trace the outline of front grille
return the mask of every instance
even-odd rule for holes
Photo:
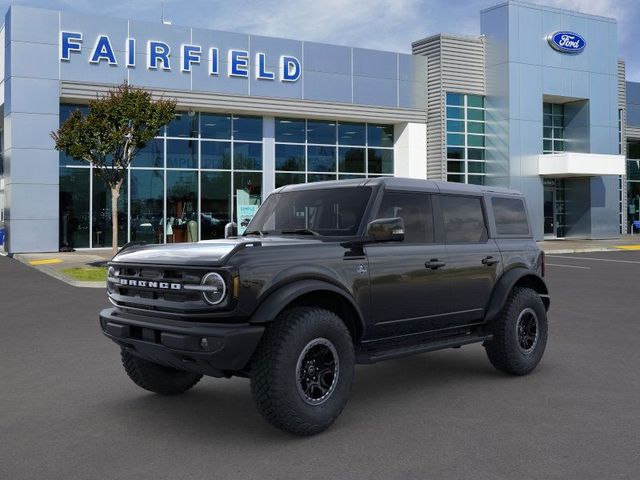
[[[140,309],[149,311],[196,316],[205,314],[211,311],[211,307],[204,301],[201,291],[193,289],[199,288],[203,276],[211,270],[196,268],[187,268],[138,266],[111,264],[109,269],[108,288],[110,299],[117,306],[125,308]]]

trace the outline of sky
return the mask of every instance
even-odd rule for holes
[[[503,2],[501,0],[298,0],[294,2],[283,0],[147,0],[142,1],[124,0],[48,0],[10,1],[0,0],[0,7],[4,12],[11,3],[85,13],[148,21],[159,21],[164,4],[164,17],[177,25],[206,28],[337,44],[410,53],[411,42],[438,33],[477,35],[480,29],[480,10]],[[528,0],[532,2],[616,18],[618,22],[619,57],[625,60],[627,68],[627,80],[640,81],[640,55],[637,48],[640,38],[640,0]]]

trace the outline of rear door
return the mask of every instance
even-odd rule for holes
[[[447,274],[451,284],[451,307],[453,316],[452,320],[455,325],[462,325],[482,320],[502,264],[500,251],[494,239],[489,239],[483,196],[444,194],[439,197],[448,259]]]
[[[441,243],[436,243],[433,212],[433,195],[428,193],[394,191],[384,191],[382,202],[376,217],[381,218],[403,217],[405,229],[405,239],[401,242],[391,242],[368,244],[365,249],[369,264],[371,301],[371,317],[374,324],[374,336],[381,338],[434,329],[434,322],[448,315],[449,307],[449,281],[446,275],[447,259],[445,246]]]

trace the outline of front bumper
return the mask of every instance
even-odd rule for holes
[[[100,323],[103,333],[116,343],[133,354],[150,361],[171,367],[217,377],[226,376],[233,372],[242,370],[246,367],[264,332],[264,326],[245,324],[221,324],[199,323],[167,320],[141,315],[121,312],[113,307],[100,312]]]

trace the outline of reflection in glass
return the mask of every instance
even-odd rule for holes
[[[93,227],[93,247],[107,247],[112,245],[112,221],[111,198],[111,190],[106,185],[103,179],[98,174],[94,169],[93,182],[93,210],[92,215]],[[127,182],[125,181],[120,190],[118,201],[118,245],[121,246],[127,243],[127,207],[126,203],[127,195]]]
[[[231,139],[231,116],[227,114],[222,114],[200,113],[201,131],[201,137],[209,139]]]
[[[340,122],[338,126],[338,143],[345,145],[360,145],[364,146],[366,143],[366,128],[364,123]]]
[[[334,174],[309,174],[308,177],[308,182],[310,183],[323,181],[336,180],[336,175]]]
[[[351,148],[339,147],[339,172],[365,173],[365,148]]]
[[[163,203],[164,181],[162,170],[137,170],[133,169],[130,176],[131,188],[130,200],[131,204],[130,208],[131,216],[130,226],[131,230],[131,241],[142,241],[151,244],[164,242],[163,221]]]
[[[303,143],[305,142],[305,120],[298,119],[276,118],[275,123],[275,140],[278,142]]]
[[[177,137],[194,138],[198,136],[198,113],[192,112],[177,112],[174,119],[166,127],[168,137]]]
[[[305,183],[305,173],[276,173],[275,181],[276,189],[285,185]]]
[[[262,117],[256,116],[233,116],[233,136],[235,140],[262,141]]]
[[[167,212],[166,219],[160,224],[165,228],[167,237],[167,243],[194,242],[198,240],[197,207],[197,193],[198,189],[197,180],[197,173],[194,171],[167,171]]]
[[[446,104],[448,105],[452,105],[463,106],[464,104],[464,95],[459,93],[454,93],[448,92],[446,95]]]
[[[206,169],[231,169],[231,142],[207,141],[201,141],[201,168]]]
[[[84,248],[89,247],[89,196],[90,168],[60,168],[59,204],[60,230],[60,246],[68,246],[72,248]],[[65,237],[65,227],[66,229],[66,240]]]
[[[167,168],[197,168],[198,152],[197,146],[198,144],[197,140],[167,140]]]
[[[69,117],[73,111],[78,110],[84,115],[88,115],[88,106],[79,104],[60,104],[60,113],[59,124],[62,125]],[[65,155],[63,152],[59,152],[59,166],[69,165],[84,166],[89,166],[89,163],[83,160],[77,160],[70,156]]]
[[[241,170],[258,170],[262,169],[262,143],[242,143],[234,142],[234,169]]]
[[[394,126],[391,124],[386,125],[368,124],[367,129],[367,141],[369,146],[378,147],[394,147]]]
[[[283,171],[305,171],[305,157],[304,153],[305,149],[304,145],[275,144],[275,158],[276,170]]]
[[[153,139],[148,142],[146,146],[138,151],[131,164],[134,167],[144,167],[161,168],[163,167],[164,147],[164,139]]]
[[[230,172],[201,172],[201,213],[200,217],[201,227],[201,239],[205,240],[210,239],[224,238],[224,229],[226,224],[230,222],[231,178]]]
[[[313,146],[307,146],[307,155],[308,171],[321,172],[335,172],[336,168],[336,151],[335,147]]]
[[[394,151],[391,149],[368,149],[368,169],[369,173],[380,174],[394,174]]]
[[[307,120],[307,143],[326,144],[336,144],[336,123],[329,121],[321,121]]]

